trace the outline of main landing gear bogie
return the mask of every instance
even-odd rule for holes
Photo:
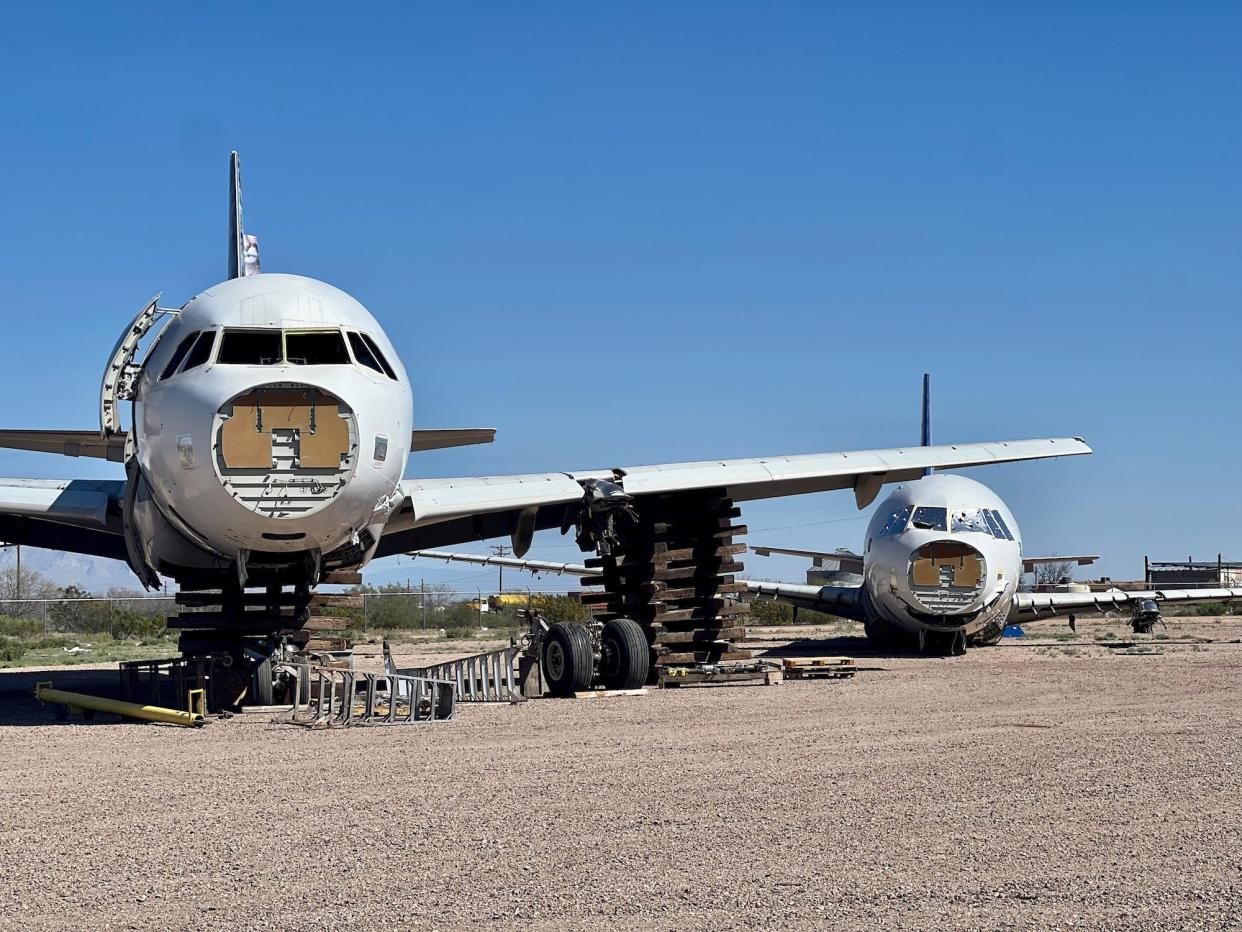
[[[644,629],[634,620],[621,618],[588,625],[563,622],[551,625],[543,635],[540,653],[543,677],[550,692],[557,696],[567,696],[590,689],[596,684],[608,689],[633,689],[645,685],[650,671],[651,652]]]

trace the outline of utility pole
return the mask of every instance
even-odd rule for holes
[[[503,545],[495,545],[490,548],[495,556],[502,557],[507,556],[510,552],[510,547]],[[498,590],[498,594],[503,592],[503,564],[497,567],[499,571]]]

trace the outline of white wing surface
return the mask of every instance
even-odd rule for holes
[[[1127,607],[1146,600],[1156,601],[1157,605],[1206,603],[1242,600],[1242,589],[1234,588],[1126,591],[1115,589],[1103,592],[1066,592],[1042,593],[1020,592],[1015,595],[1010,617],[1012,621],[1024,621],[1072,613],[1105,612],[1120,607]]]
[[[121,535],[120,506],[125,484],[121,481],[101,480],[66,480],[0,479],[0,541],[25,543],[32,546],[125,559],[125,545]]]
[[[945,469],[1087,454],[1092,450],[1081,438],[1056,438],[727,460],[500,477],[403,480],[401,490],[405,500],[387,526],[376,556],[386,555],[511,535],[521,526],[527,531],[566,526],[567,509],[583,501],[582,483],[594,479],[618,483],[631,498],[667,493],[720,489],[733,500],[742,501],[852,488],[859,508],[869,506],[884,484],[918,479],[926,468]]]

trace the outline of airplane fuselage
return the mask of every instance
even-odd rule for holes
[[[877,509],[867,529],[864,554],[864,607],[868,634],[879,641],[897,635],[919,640],[954,638],[990,643],[1000,636],[1021,578],[1021,543],[1017,523],[1004,502],[989,488],[968,478],[947,474],[935,474],[897,488]]]
[[[413,416],[411,387],[397,353],[374,317],[352,297],[325,283],[295,275],[265,273],[224,281],[190,300],[160,336],[145,362],[134,398],[134,452],[142,480],[129,515],[139,533],[145,561],[158,572],[171,576],[238,565],[314,564],[334,554],[342,565],[359,566],[369,558],[390,515],[402,500],[399,483],[408,461]]]

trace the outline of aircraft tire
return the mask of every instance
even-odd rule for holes
[[[646,684],[650,669],[650,650],[645,633],[638,623],[629,619],[622,618],[611,620],[604,625],[601,640],[602,653],[600,671],[603,684],[607,689],[636,689]]]
[[[271,706],[274,702],[272,661],[270,657],[265,659],[254,667],[252,675],[249,697],[252,703],[256,705]]]
[[[563,622],[552,625],[544,637],[541,660],[543,677],[551,693],[557,696],[567,696],[590,688],[594,672],[593,650],[590,632],[581,624]]]

